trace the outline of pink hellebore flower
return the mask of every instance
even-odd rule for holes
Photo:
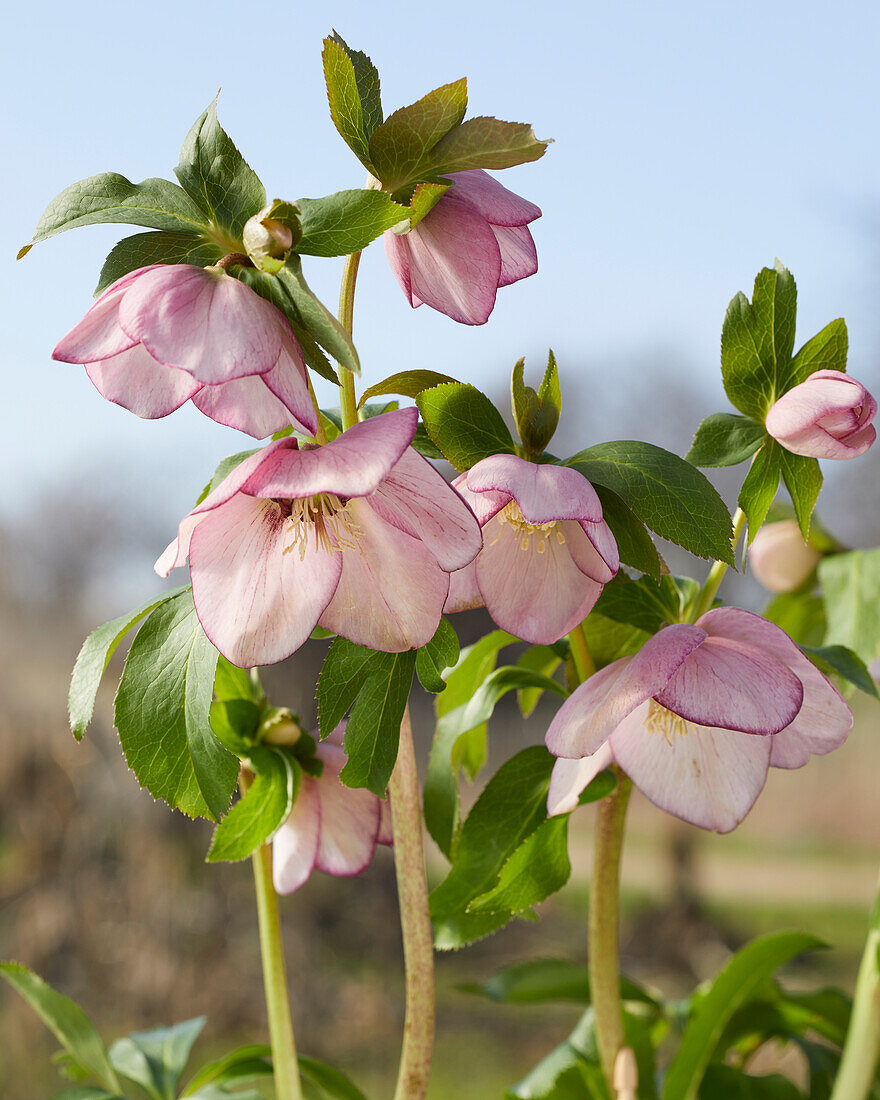
[[[611,663],[580,686],[560,708],[545,736],[549,750],[558,757],[551,780],[547,809],[552,814],[573,810],[581,791],[602,770],[615,761],[643,793],[659,807],[698,826],[720,832],[730,831],[745,817],[763,787],[769,767],[800,768],[812,754],[825,754],[842,744],[853,724],[852,712],[837,691],[781,629],[753,613],[733,608],[711,610],[694,624],[672,624],[647,641],[638,653]]]
[[[318,421],[309,393],[301,350],[285,315],[242,282],[218,269],[183,264],[146,266],[120,278],[101,295],[85,316],[59,343],[53,353],[54,360],[85,364],[89,377],[102,396],[147,419],[165,417],[190,399],[205,414],[216,421],[261,439],[292,423],[313,435]]]
[[[472,561],[480,546],[479,526],[472,513],[439,473],[410,447],[419,417],[416,408],[405,408],[361,422],[324,446],[300,448],[293,437],[284,438],[246,459],[180,523],[179,534],[156,563],[155,569],[163,577],[189,557],[196,611],[209,640],[234,664],[245,667],[277,662],[301,647],[317,624],[373,649],[394,653],[425,645],[437,630],[449,584],[449,573]]]
[[[754,576],[764,587],[775,593],[793,592],[807,580],[823,557],[820,551],[811,543],[805,541],[796,520],[781,520],[766,525],[759,530],[748,550],[748,559]]]
[[[620,563],[615,539],[603,519],[601,503],[590,482],[574,469],[552,465],[538,465],[509,454],[486,457],[452,483],[475,513],[483,529],[483,547],[474,563],[452,576],[446,610],[452,612],[485,605],[496,624],[528,642],[543,644],[553,643],[580,623],[594,606],[604,585],[616,575]]]
[[[796,454],[823,459],[845,459],[857,457],[869,449],[877,435],[872,423],[878,407],[875,399],[858,381],[837,370],[819,370],[781,396],[769,410],[765,423],[767,431],[786,449]]]
[[[392,841],[390,806],[366,789],[346,787],[338,777],[346,761],[346,754],[342,746],[345,727],[343,723],[317,746],[316,757],[324,764],[320,777],[311,776],[304,772],[292,811],[273,839],[273,876],[275,888],[279,894],[291,894],[305,884],[314,869],[336,876],[351,877],[361,874],[371,862],[378,843],[391,845]]]
[[[497,289],[534,274],[538,266],[534,242],[526,225],[541,216],[541,209],[505,188],[486,172],[480,169],[445,175],[455,186],[444,194],[427,216],[405,235],[396,235],[391,229],[384,234],[385,253],[394,274],[414,308],[424,303],[461,323],[475,325],[486,323],[494,307]]]

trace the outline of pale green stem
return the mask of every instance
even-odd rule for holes
[[[339,321],[350,336],[353,332],[353,319],[355,288],[361,253],[355,252],[346,257],[340,290],[339,309]],[[358,417],[353,374],[339,364],[341,414],[343,430],[347,430],[358,422]]]
[[[865,1100],[871,1090],[880,1052],[880,893],[873,910],[871,923],[857,979],[851,1016],[842,1058],[830,1100]]]
[[[428,897],[424,858],[420,793],[409,711],[406,707],[401,725],[398,758],[389,783],[394,855],[405,963],[406,1004],[404,1029],[398,1077],[394,1100],[424,1100],[427,1090],[433,1050],[435,1006],[433,938],[428,906]]]
[[[691,615],[691,622],[695,621],[710,609],[718,590],[729,567],[727,563],[716,560],[711,567],[699,597]],[[746,519],[745,515],[741,508],[738,508],[734,515],[733,524],[733,535],[731,540],[734,556],[741,536],[745,527]]]
[[[272,844],[264,844],[252,854],[258,913],[263,973],[272,1055],[276,1100],[302,1100],[302,1094],[289,1000],[277,895],[272,882]]]
[[[579,683],[583,682],[595,673],[595,665],[587,643],[582,624],[580,624],[569,633],[570,650],[577,674]]]
[[[618,937],[619,876],[625,816],[632,788],[632,781],[622,773],[618,773],[618,782],[614,791],[599,804],[597,817],[593,869],[589,905],[589,954],[588,959],[591,1001],[594,1014],[596,1034],[603,1071],[608,1083],[612,1083],[616,1058],[624,1043],[623,1013],[620,991]]]

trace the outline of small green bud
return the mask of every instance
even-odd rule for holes
[[[290,250],[302,235],[298,206],[276,199],[247,221],[243,233],[243,244],[248,255],[257,268],[274,275],[283,267]]]
[[[545,451],[557,427],[561,409],[561,396],[557,365],[551,349],[548,359],[548,364],[539,391],[524,384],[524,359],[519,360],[514,367],[511,383],[511,390],[513,414],[525,453],[525,457],[530,459],[537,458]]]
[[[258,741],[281,746],[294,746],[304,734],[292,712],[287,708],[270,707],[265,712],[258,730]]]

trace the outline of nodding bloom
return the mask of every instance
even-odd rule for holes
[[[812,543],[805,541],[796,520],[781,520],[766,525],[759,530],[748,550],[748,559],[754,576],[764,587],[775,593],[793,592],[807,580],[822,558],[822,554]]]
[[[165,417],[190,399],[198,409],[215,421],[262,439],[292,423],[312,435],[318,424],[309,392],[302,352],[290,325],[282,313],[250,288],[221,269],[181,264],[143,267],[120,278],[105,291],[76,326],[57,344],[52,357],[59,361],[84,364],[89,377],[102,396],[147,419]]]
[[[776,401],[768,412],[765,423],[767,431],[786,449],[796,454],[824,459],[845,459],[857,457],[869,449],[877,435],[872,423],[877,410],[877,402],[861,383],[839,371],[825,369],[814,372],[803,382],[789,390]]]
[[[853,724],[852,711],[837,691],[781,629],[756,614],[733,608],[717,608],[702,616],[695,624],[671,624],[647,641],[637,654],[617,660],[588,679],[562,704],[546,734],[547,747],[560,758],[554,766],[548,801],[550,814],[567,812],[576,806],[579,794],[601,770],[615,761],[641,791],[660,808],[703,828],[727,833],[745,817],[762,789],[770,766],[791,769],[805,765],[811,754],[826,754],[842,744]]]
[[[288,895],[300,888],[315,870],[342,877],[353,877],[363,872],[372,860],[377,844],[392,844],[390,805],[364,788],[349,788],[338,778],[347,758],[342,746],[345,727],[343,722],[322,742],[318,743],[315,756],[324,765],[318,778],[303,771],[293,810],[273,838],[273,878],[276,892]]]
[[[587,616],[607,583],[616,575],[620,563],[615,539],[603,518],[601,503],[590,482],[574,469],[552,465],[538,465],[512,455],[495,455],[482,460],[452,483],[476,514],[483,531],[483,548],[473,563],[452,577],[446,610],[452,612],[484,604],[497,625],[527,641],[538,644],[550,644],[565,635]]]
[[[480,549],[480,528],[473,514],[443,477],[410,446],[419,417],[416,408],[405,408],[362,421],[325,446],[300,448],[294,437],[283,438],[246,459],[181,522],[178,535],[155,564],[162,577],[189,559],[196,611],[207,636],[223,655],[240,667],[276,663],[303,645],[317,624],[371,649],[395,653],[425,645],[438,628],[449,585],[449,573],[470,562]]]
[[[497,289],[534,274],[538,268],[536,248],[527,225],[541,216],[540,208],[510,191],[482,169],[445,174],[455,185],[443,195],[426,217],[407,233],[399,236],[390,230],[384,234],[385,252],[393,272],[413,308],[424,303],[462,324],[478,325],[486,322],[494,308]]]

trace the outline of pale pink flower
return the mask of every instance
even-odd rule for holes
[[[443,477],[410,446],[419,417],[416,408],[405,408],[360,422],[325,446],[300,448],[293,437],[284,438],[244,460],[210,495],[181,521],[178,536],[155,564],[162,577],[189,559],[196,612],[209,639],[232,663],[244,667],[278,662],[303,645],[317,624],[369,648],[396,653],[428,643],[438,627],[449,586],[449,573],[471,561],[480,549],[480,527],[470,510]]]
[[[276,892],[288,895],[300,888],[315,870],[342,877],[351,877],[361,874],[372,860],[377,844],[392,844],[390,805],[364,788],[349,788],[342,783],[339,774],[347,759],[343,746],[344,722],[322,742],[318,743],[315,756],[323,765],[321,775],[316,777],[303,772],[292,812],[273,837],[273,878]]]
[[[166,416],[190,399],[203,413],[218,422],[261,438],[292,424],[313,435],[317,427],[316,414],[309,392],[301,350],[289,322],[279,310],[241,282],[220,269],[181,264],[147,266],[123,276],[103,293],[83,318],[59,343],[52,354],[56,360],[84,364],[90,379],[104,397],[147,419]]]
[[[753,576],[766,588],[775,593],[785,593],[794,591],[806,581],[822,558],[820,551],[804,539],[798,523],[794,520],[782,520],[768,524],[759,530],[749,548],[748,557]]]
[[[452,612],[484,604],[497,625],[527,641],[539,644],[551,644],[579,624],[595,605],[604,585],[616,575],[620,563],[615,539],[603,518],[601,503],[590,482],[574,469],[549,464],[539,465],[509,454],[486,457],[452,483],[475,512],[483,530],[483,547],[474,563],[452,576],[446,610]]]
[[[584,682],[559,709],[546,734],[546,744],[560,758],[554,766],[548,801],[550,814],[567,812],[576,806],[579,794],[600,771],[615,762],[658,807],[703,828],[727,833],[745,817],[764,785],[769,767],[800,768],[812,754],[826,754],[842,744],[853,724],[852,712],[839,693],[780,628],[753,613],[733,608],[717,608],[702,616],[696,624],[671,624],[647,641],[636,655],[615,661]]]
[[[384,234],[385,253],[394,274],[413,307],[424,303],[463,324],[478,325],[486,322],[494,307],[497,289],[534,274],[538,267],[535,245],[527,225],[542,215],[539,207],[512,193],[482,169],[446,174],[455,186],[444,194],[427,216],[406,234],[398,235],[390,230]]]
[[[857,457],[869,449],[877,435],[872,423],[878,407],[875,399],[859,382],[839,371],[825,369],[814,372],[805,381],[786,392],[773,405],[767,415],[765,425],[768,432],[788,451],[809,457],[829,459],[845,459]]]

